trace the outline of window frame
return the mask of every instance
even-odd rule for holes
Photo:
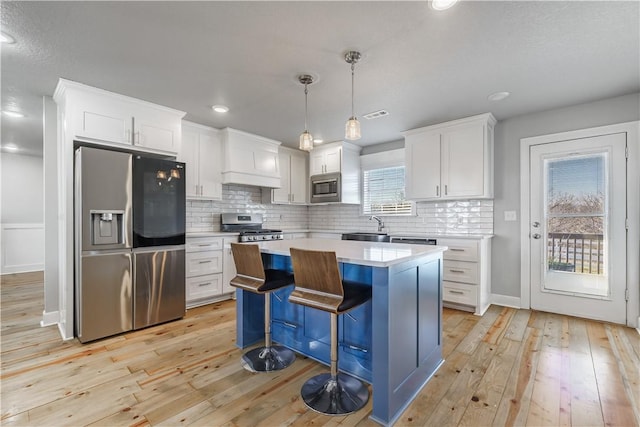
[[[392,168],[403,167],[406,172],[404,149],[396,149],[360,156],[360,162],[361,168],[360,172],[361,180],[361,186],[360,190],[362,202],[360,208],[360,214],[363,216],[369,216],[374,215],[382,217],[403,217],[416,216],[416,202],[405,198],[405,202],[409,202],[410,210],[408,213],[378,213],[374,212],[370,213],[365,213],[365,172],[374,170]],[[406,190],[406,182],[405,187]]]

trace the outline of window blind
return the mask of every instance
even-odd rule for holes
[[[363,214],[368,215],[411,215],[413,210],[413,203],[405,199],[404,165],[400,167],[393,167],[364,170],[363,175]]]

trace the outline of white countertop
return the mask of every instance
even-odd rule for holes
[[[419,245],[395,244],[387,243],[352,241],[325,239],[305,239],[269,241],[258,243],[264,253],[289,256],[291,247],[310,250],[329,251],[335,251],[339,262],[380,267],[387,267],[409,261],[427,255],[435,255],[446,250],[447,246]]]

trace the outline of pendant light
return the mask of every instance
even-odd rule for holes
[[[307,105],[308,91],[307,86],[313,83],[313,77],[307,74],[303,74],[298,76],[299,82],[304,85],[305,103],[305,129],[300,136],[299,141],[299,149],[310,152],[313,148],[313,138],[311,134],[308,130],[307,123]]]
[[[360,52],[354,51],[348,51],[345,55],[345,61],[351,65],[352,89],[351,100],[352,112],[351,116],[346,123],[345,128],[345,139],[350,140],[357,140],[361,138],[360,123],[355,115],[354,108],[354,65],[360,60],[361,56]]]

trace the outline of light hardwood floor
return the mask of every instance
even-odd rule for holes
[[[138,426],[153,425],[236,426],[377,425],[368,419],[372,402],[363,410],[346,417],[327,417],[307,409],[297,394],[305,379],[327,368],[300,356],[290,368],[275,374],[253,374],[242,369],[239,360],[241,351],[235,347],[235,306],[229,301],[189,310],[185,319],[81,346],[78,341],[62,342],[55,326],[40,328],[43,295],[42,272],[1,276],[1,425],[61,426],[65,425]],[[621,326],[532,311],[492,306],[482,318],[454,310],[444,309],[444,364],[398,421],[396,426],[509,425],[637,426],[640,421],[640,340],[637,331]]]

